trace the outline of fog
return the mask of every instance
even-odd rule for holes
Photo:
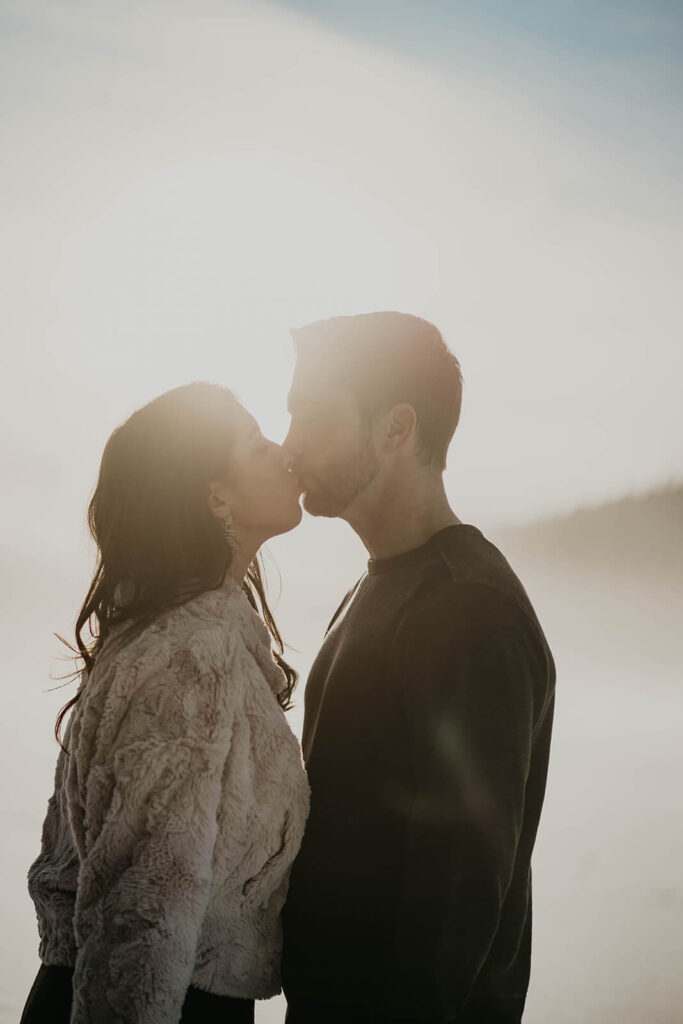
[[[0,726],[3,811],[0,1024],[15,1022],[38,965],[36,920],[26,889],[26,872],[37,851],[58,748],[51,736],[55,715],[75,690],[52,677],[70,670],[54,631],[69,637],[93,567],[84,514],[106,437],[136,407],[169,387],[199,378],[233,386],[268,434],[280,441],[287,428],[285,397],[293,360],[288,327],[321,316],[388,307],[415,312],[436,321],[464,366],[464,414],[450,454],[445,483],[455,511],[498,543],[522,577],[546,630],[558,664],[557,712],[547,796],[535,856],[534,947],[526,1023],[672,1021],[683,994],[679,966],[683,950],[679,779],[683,776],[680,619],[683,537],[680,306],[681,144],[671,125],[680,106],[682,18],[669,4],[541,4],[515,5],[518,21],[500,3],[400,4],[400,18],[378,2],[373,19],[359,3],[126,2],[2,2],[2,361],[0,417],[2,624],[0,664],[5,710]],[[343,523],[305,519],[300,529],[267,545],[278,623],[302,676],[291,724],[300,731],[304,679],[332,611],[364,568],[367,552]],[[283,1020],[282,999],[258,1006],[261,1024]]]
[[[546,801],[534,858],[534,945],[526,1021],[532,1024],[596,1021],[674,1021],[683,993],[680,981],[683,835],[679,788],[683,770],[680,671],[683,649],[679,625],[682,593],[683,490],[672,488],[644,498],[633,498],[519,529],[492,528],[488,531],[520,573],[546,629],[558,666],[557,710]],[[2,765],[8,781],[3,798],[8,840],[3,847],[2,1022],[15,1021],[37,966],[37,933],[33,909],[25,890],[25,870],[39,849],[40,825],[51,790],[56,746],[50,737],[55,715],[73,687],[47,693],[47,671],[64,672],[69,666],[54,659],[60,650],[49,629],[67,629],[87,576],[87,562],[33,560],[22,554],[5,560],[3,672],[7,706],[2,726]],[[295,534],[268,545],[272,594],[278,595],[278,564],[283,586],[276,613],[293,662],[304,675],[341,594],[364,569],[365,552],[343,524],[307,519]],[[258,1004],[257,1020],[267,1024],[283,1020],[282,998]],[[302,721],[302,683],[290,719],[297,733]],[[582,540],[582,558],[575,547]]]

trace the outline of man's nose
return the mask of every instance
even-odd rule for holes
[[[282,444],[283,448],[287,449],[294,458],[298,457],[301,453],[300,447],[296,441],[296,437],[291,425]]]

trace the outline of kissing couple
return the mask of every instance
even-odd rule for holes
[[[195,382],[160,395],[115,429],[105,447],[88,517],[98,554],[95,573],[77,619],[78,690],[58,716],[55,732],[60,748],[38,856],[28,870],[28,889],[36,909],[41,963],[24,1007],[22,1024],[228,1024],[254,1021],[254,1001],[285,991],[288,1024],[517,1024],[522,1018],[531,962],[531,859],[545,791],[554,705],[555,673],[551,652],[525,590],[499,549],[452,511],[442,482],[447,450],[460,416],[461,368],[434,325],[407,313],[379,312],[319,321],[293,331],[297,357],[288,403],[292,423],[282,446],[265,438],[249,413],[225,387]],[[344,518],[368,550],[367,572],[348,590],[333,617],[306,683],[303,750],[286,720],[298,674],[284,659],[284,646],[265,594],[258,553],[263,542],[300,524],[301,496],[310,515]]]

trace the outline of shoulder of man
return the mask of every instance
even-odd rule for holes
[[[466,633],[470,635],[484,635],[508,628],[535,628],[535,616],[529,602],[519,598],[513,587],[502,587],[483,579],[450,577],[437,583],[429,582],[419,587],[405,605],[398,627],[398,636],[410,636],[411,643],[427,643],[441,633],[445,636]]]
[[[512,595],[489,584],[476,581],[449,580],[428,591],[419,592],[406,608],[398,628],[392,653],[395,674],[410,698],[424,700],[428,693],[456,696],[468,692],[472,701],[497,700],[501,687],[522,689],[534,708],[534,722],[539,720],[552,697],[555,687],[555,667],[551,652],[531,606],[526,607]]]
[[[443,619],[449,608],[459,613],[459,617],[471,620],[478,617],[483,625],[494,626],[497,619],[519,614],[529,627],[537,632],[543,643],[546,642],[533,606],[521,581],[505,555],[476,527],[464,523],[460,529],[442,532],[436,539],[442,570],[438,585],[429,579],[413,593],[410,605],[406,610],[409,616],[422,614],[440,604],[445,607],[439,618]]]

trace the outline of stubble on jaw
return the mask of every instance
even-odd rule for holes
[[[326,468],[324,474],[318,475],[314,492],[306,490],[303,497],[303,507],[310,515],[331,518],[340,517],[349,506],[376,477],[379,467],[368,432],[359,445],[357,451],[350,456]]]

